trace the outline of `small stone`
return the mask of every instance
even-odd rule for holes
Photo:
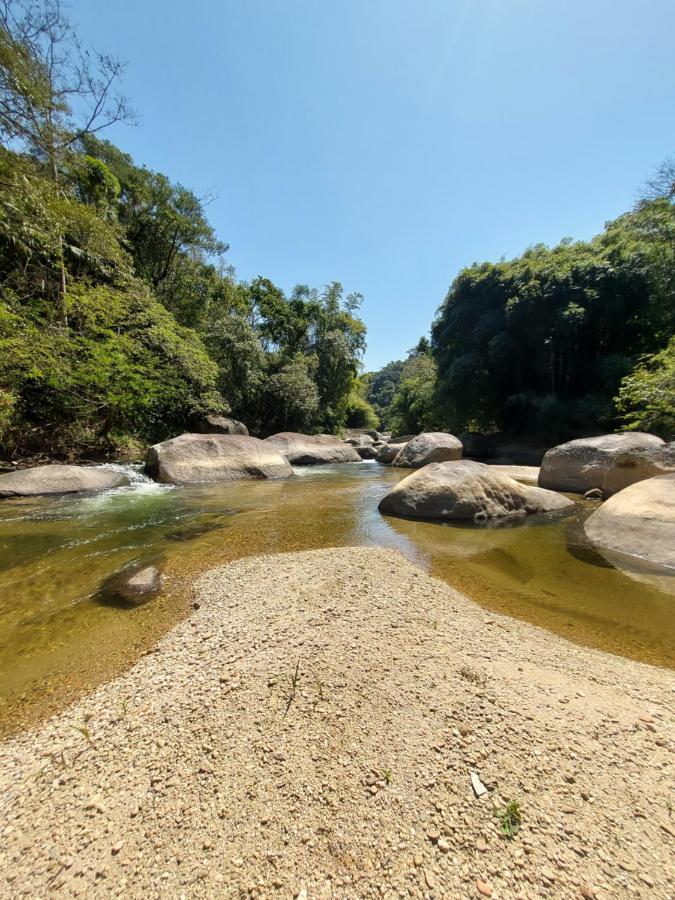
[[[486,897],[492,897],[492,890],[488,884],[481,880],[476,880],[476,888],[479,894]]]
[[[424,878],[428,888],[431,890],[434,890],[436,884],[435,879],[432,873],[429,869],[424,869]]]
[[[580,885],[580,893],[584,900],[596,900],[596,894],[594,890],[590,886],[586,885]]]
[[[441,852],[445,853],[449,852],[450,848],[448,841],[443,838],[439,838],[437,844],[438,847]]]
[[[421,866],[423,862],[423,858],[420,854],[416,854],[413,859],[413,862],[415,867],[419,867]]]
[[[111,847],[111,852],[113,855],[117,855],[121,850],[124,844],[125,843],[121,840],[117,842]]]
[[[484,853],[488,851],[487,843],[482,839],[478,839],[476,843],[476,848],[479,852]]]

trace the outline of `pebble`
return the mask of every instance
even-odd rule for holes
[[[491,897],[493,892],[491,888],[488,884],[481,880],[476,880],[476,888],[479,894],[486,897]]]

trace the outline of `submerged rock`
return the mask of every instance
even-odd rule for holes
[[[458,438],[453,435],[442,432],[420,434],[407,443],[393,461],[393,465],[400,467],[420,468],[431,463],[456,460],[461,459],[463,450],[462,445]]]
[[[573,506],[573,501],[557,493],[540,488],[526,485],[496,471],[495,467],[468,460],[460,460],[430,464],[403,479],[380,501],[379,508],[381,512],[410,517],[456,520],[480,520],[560,510]]]
[[[129,479],[121,473],[114,470],[90,466],[62,465],[45,465],[0,475],[0,498],[21,497],[54,494],[101,491],[130,484]]]
[[[208,415],[199,421],[196,427],[196,432],[204,434],[236,434],[245,436],[249,435],[249,431],[246,425],[239,421],[228,417],[216,415]]]
[[[610,498],[587,519],[584,528],[586,535],[596,547],[656,565],[675,569],[675,473],[645,479],[628,486]]]
[[[660,437],[649,434],[634,432],[633,433],[611,434],[573,440],[550,449],[543,457],[539,478],[539,485],[544,488],[583,494],[587,491],[594,488],[602,489],[604,480],[608,470],[617,456],[628,451],[657,447],[664,443]]]
[[[134,565],[123,570],[108,580],[103,591],[107,598],[120,600],[131,606],[137,606],[146,603],[160,592],[162,585],[162,577],[158,568],[153,565]]]
[[[293,475],[291,466],[273,445],[254,437],[239,435],[224,435],[220,434],[204,435],[188,433],[149,447],[145,471],[158,482],[180,484],[215,482],[248,479],[284,478]]]
[[[334,435],[307,435],[289,432],[282,432],[269,437],[263,443],[276,449],[289,463],[300,466],[309,465],[336,463],[359,462],[361,458],[354,447]]]
[[[603,483],[603,495],[608,497],[622,490],[630,485],[648,478],[675,472],[675,442],[657,446],[630,450],[619,454],[612,461],[606,473]]]

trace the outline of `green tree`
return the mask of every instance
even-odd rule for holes
[[[675,440],[675,337],[673,337],[665,349],[642,360],[630,375],[622,380],[616,400],[616,405],[626,427],[630,429],[655,433],[667,440]]]

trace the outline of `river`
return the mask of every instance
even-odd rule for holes
[[[200,571],[242,556],[343,545],[380,545],[396,548],[432,574],[445,579],[485,607],[540,625],[574,641],[662,666],[675,667],[675,576],[643,581],[613,568],[585,544],[581,525],[594,506],[580,501],[571,513],[534,517],[498,527],[411,521],[382,516],[376,508],[380,497],[407,472],[365,461],[360,464],[298,468],[293,479],[179,487],[155,484],[141,474],[140,467],[120,466],[132,479],[131,485],[99,494],[0,501],[0,733],[9,733],[43,716],[126,667],[190,610],[192,583]],[[125,609],[112,602],[102,587],[109,576],[128,563],[155,561],[163,568],[165,586],[160,596],[139,608]]]

